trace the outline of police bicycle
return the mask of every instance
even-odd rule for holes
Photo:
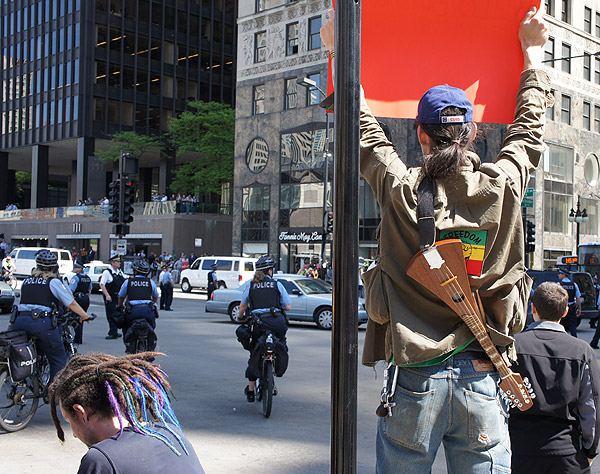
[[[50,365],[46,356],[38,354],[34,364],[33,374],[18,381],[14,381],[9,367],[8,348],[11,344],[17,344],[29,341],[24,331],[6,331],[4,335],[4,345],[0,346],[0,428],[5,431],[12,432],[22,430],[30,423],[38,407],[40,398],[47,404],[47,396],[50,377]],[[77,354],[77,349],[73,342],[75,333],[75,328],[79,322],[79,315],[67,310],[63,315],[57,315],[57,324],[61,329],[61,339],[69,359]],[[90,321],[96,318],[96,314],[90,314]],[[34,345],[37,338],[33,337],[31,341]]]

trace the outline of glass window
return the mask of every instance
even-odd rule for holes
[[[114,64],[109,64],[108,79],[108,85],[112,87],[116,87],[118,88],[120,87],[121,73],[120,68],[118,65]]]
[[[246,187],[242,189],[242,241],[264,241],[268,240],[269,234],[270,190],[270,186],[253,186],[251,187]]]
[[[181,10],[177,10],[177,28],[179,33],[184,33],[184,34],[188,32],[188,17],[187,13]]]
[[[546,42],[544,54],[544,61],[547,62],[548,66],[553,67],[555,67],[554,61],[554,51],[555,41],[553,37],[549,37],[548,41]]]
[[[80,43],[80,25],[81,24],[77,23],[75,25],[75,36],[74,47],[77,48],[79,47]]]
[[[567,23],[571,23],[571,14],[570,12],[571,4],[570,0],[561,0],[561,20]]]
[[[266,31],[262,31],[264,32],[259,32],[255,34],[255,54],[254,61],[255,63],[264,62],[266,59],[266,41],[267,35]]]
[[[162,20],[163,16],[162,9],[162,1],[161,4],[156,3],[152,3],[152,18],[151,22],[153,26],[154,25],[161,27],[162,25]]]
[[[562,57],[564,58],[562,61],[562,71],[565,72],[570,73],[571,71],[571,58],[570,60],[571,52],[571,46],[563,42],[562,47]]]
[[[134,69],[130,67],[124,66],[122,72],[123,77],[122,80],[122,85],[123,89],[132,90],[134,90],[135,86],[135,82]]]
[[[592,30],[592,9],[586,6],[584,8],[584,31],[589,34],[591,34]]]
[[[71,84],[72,72],[72,62],[70,61],[68,61],[65,66],[65,85],[67,86]]]
[[[61,28],[59,31],[59,52],[63,52],[65,48],[65,28]]]
[[[591,105],[589,102],[585,101],[583,103],[583,128],[586,130],[591,130]]]
[[[150,91],[151,95],[156,95],[156,96],[160,95],[161,89],[160,79],[160,75],[159,73],[151,72],[150,75]]]
[[[573,175],[574,149],[553,144],[548,144],[549,148],[544,157],[544,231],[560,233],[564,235],[569,235],[569,229],[567,217],[571,206],[573,187]]]
[[[65,122],[70,122],[71,118],[71,97],[66,97],[65,100]]]
[[[595,36],[600,37],[600,11],[597,11],[595,15]]]
[[[320,28],[321,28],[321,16],[309,19],[308,26],[309,31],[308,32],[308,50],[312,50],[321,48]]]
[[[58,112],[57,123],[63,123],[63,99],[62,98],[57,100],[57,111]]]
[[[108,100],[108,108],[107,119],[109,123],[113,123],[117,124],[120,123],[119,102],[120,101],[114,100]]]
[[[106,116],[105,111],[105,102],[106,102],[104,98],[95,97],[94,100],[94,120],[97,120],[104,121]]]
[[[600,57],[596,56],[595,58],[594,75],[594,80],[596,84],[600,84]]]
[[[299,28],[298,21],[290,24],[286,25],[286,55],[292,55],[298,53],[298,45],[299,43],[298,38]]]
[[[72,35],[73,31],[72,25],[68,25],[67,28],[67,44],[66,46],[67,50],[73,49],[72,48],[73,43],[72,39]]]
[[[297,87],[296,78],[285,79],[285,109],[293,109],[297,107]]]
[[[265,10],[266,8],[266,0],[255,0],[255,12],[260,12]]]
[[[571,97],[562,93],[561,102],[561,122],[571,125]]]
[[[145,128],[146,126],[146,122],[147,108],[145,105],[141,104],[136,104],[136,108],[135,123],[136,127]]]
[[[591,81],[591,55],[587,52],[584,53],[583,62],[583,76],[585,80],[590,81]]]
[[[308,78],[316,83],[316,87],[310,89],[309,93],[307,95],[307,105],[317,105],[321,102],[319,89],[320,87],[320,73],[316,73],[314,74],[308,75]]]
[[[107,31],[107,27],[104,25],[97,24],[99,25],[96,25],[96,46],[99,47],[106,46],[108,39]]]
[[[168,29],[175,30],[175,9],[169,6],[165,7],[165,28]]]
[[[264,114],[265,110],[264,109],[264,105],[265,85],[263,84],[254,86],[253,91],[253,115]]]
[[[74,62],[74,69],[73,82],[74,84],[78,84],[79,82],[79,59],[75,59]]]
[[[129,126],[133,126],[133,120],[134,112],[133,103],[123,102],[122,105],[122,109],[121,124]]]
[[[595,104],[594,109],[594,130],[596,133],[600,133],[600,106]]]
[[[161,40],[159,39],[152,38],[151,41],[151,59],[157,61],[161,61],[162,59]]]
[[[73,120],[76,121],[78,120],[78,106],[79,100],[78,96],[74,96],[73,99]],[[78,4],[78,2],[76,2],[76,7]]]

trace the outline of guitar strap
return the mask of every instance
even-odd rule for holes
[[[436,234],[434,212],[434,187],[433,182],[429,177],[424,177],[418,188],[417,205],[417,212],[419,233],[420,247],[421,250],[429,247],[435,243]]]

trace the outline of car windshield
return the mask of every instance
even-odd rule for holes
[[[328,294],[332,293],[332,286],[328,283],[324,282],[323,280],[310,278],[304,279],[298,279],[294,281],[303,292],[307,294]]]

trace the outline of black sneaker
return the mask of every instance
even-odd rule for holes
[[[255,395],[254,391],[250,391],[249,388],[249,386],[246,386],[244,392],[246,396],[248,402],[251,403],[255,401]]]
[[[117,339],[119,337],[116,335],[108,335],[104,338],[107,340]]]

